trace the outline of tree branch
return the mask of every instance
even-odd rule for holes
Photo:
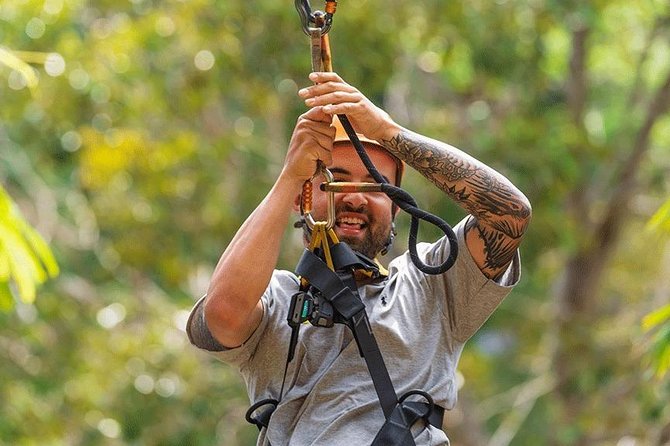
[[[645,120],[638,132],[632,150],[623,165],[623,170],[619,176],[620,180],[607,204],[605,213],[599,224],[595,235],[600,256],[610,247],[618,235],[625,211],[635,190],[637,175],[644,157],[649,148],[649,141],[652,129],[660,117],[666,113],[670,107],[670,71],[665,80],[656,92],[647,109]]]
[[[567,102],[573,124],[579,133],[585,134],[583,119],[586,105],[588,84],[586,72],[587,40],[590,29],[581,23],[572,33],[572,49],[569,62],[569,73],[566,86]],[[590,215],[587,211],[589,205],[586,200],[587,180],[585,174],[581,185],[574,188],[568,199],[568,205],[575,217],[582,220]],[[574,158],[579,158],[583,153],[583,147],[569,147],[570,152]]]
[[[642,74],[644,65],[648,59],[651,46],[658,36],[661,26],[662,20],[658,17],[654,23],[653,27],[650,31],[639,59],[637,63],[636,75],[633,84],[627,103],[626,107],[630,109],[636,106],[640,100],[642,93],[643,78]]]
[[[567,85],[567,101],[575,125],[579,128],[583,128],[583,118],[586,101],[587,91],[587,81],[585,65],[587,49],[586,41],[590,31],[588,27],[580,25],[573,31],[572,47],[572,51],[569,63],[569,77]]]
[[[525,383],[518,392],[512,407],[507,406],[506,410],[507,414],[488,443],[488,446],[508,446],[514,438],[525,420],[539,398],[555,389],[556,381],[549,373],[545,373]]]

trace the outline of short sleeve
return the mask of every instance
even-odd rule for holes
[[[189,317],[186,329],[190,342],[196,347],[205,351],[223,362],[241,367],[248,363],[252,358],[270,325],[282,319],[274,314],[279,311],[277,303],[277,295],[282,290],[296,288],[297,278],[292,273],[284,271],[275,271],[267,288],[260,300],[263,308],[263,314],[259,324],[249,338],[240,346],[233,348],[227,348],[216,341],[211,334],[204,319],[204,314],[202,307],[205,297],[201,298],[194,306]]]
[[[465,242],[465,229],[468,216],[458,223],[454,229],[458,242],[458,254],[455,265],[442,275],[426,276],[428,285],[435,298],[443,299],[445,316],[450,310],[447,306],[450,302],[455,306],[451,309],[455,317],[455,326],[451,328],[452,334],[457,341],[464,342],[468,339],[480,328],[519,281],[520,277],[520,258],[518,250],[508,268],[498,281],[487,278],[476,264]],[[428,263],[434,265],[443,262],[449,254],[450,248],[448,239],[444,237],[432,244],[423,243],[418,246],[419,255]]]

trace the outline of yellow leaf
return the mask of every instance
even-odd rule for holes
[[[38,259],[44,266],[49,277],[54,277],[58,275],[59,271],[58,265],[49,247],[40,234],[26,223],[22,222],[20,229],[29,245]]]
[[[8,282],[4,281],[0,281],[0,311],[7,311],[13,308],[14,304],[14,300]]]
[[[24,78],[28,87],[31,91],[34,90],[38,83],[38,79],[32,67],[19,58],[12,52],[4,48],[0,47],[0,63],[7,66],[21,74]]]
[[[643,318],[642,325],[645,330],[649,330],[665,322],[666,321],[670,321],[670,304],[668,304],[648,314]]]
[[[667,346],[662,352],[660,357],[657,361],[656,366],[656,376],[661,379],[670,368],[670,346]]]
[[[670,233],[670,200],[668,200],[660,207],[656,213],[652,216],[647,225],[647,229],[652,230],[661,231]]]
[[[10,269],[9,265],[8,254],[5,249],[1,241],[0,242],[0,282],[4,282],[9,280],[10,274]],[[0,230],[2,230],[2,227],[0,227]]]
[[[36,295],[36,287],[49,277],[53,277],[58,274],[58,267],[56,261],[46,243],[36,231],[22,218],[4,189],[0,186],[0,284],[5,283],[8,287],[10,282],[14,282],[19,298],[27,303],[32,303]],[[0,303],[3,307],[8,304],[5,298],[4,306]]]

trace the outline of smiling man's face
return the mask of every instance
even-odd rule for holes
[[[339,239],[345,242],[353,249],[368,257],[373,258],[383,249],[389,239],[392,223],[392,202],[384,193],[362,193],[335,193],[336,223],[334,229]],[[332,153],[333,163],[328,167],[336,181],[359,182],[374,182],[374,181],[350,143],[337,143],[334,147]],[[382,149],[369,144],[365,144],[367,153],[379,172],[393,185],[396,180],[397,163]],[[325,220],[326,214],[327,198],[325,192],[320,191],[319,185],[324,179],[319,176],[314,180],[313,213],[314,220]]]

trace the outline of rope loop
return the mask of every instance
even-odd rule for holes
[[[458,241],[454,231],[448,223],[439,217],[419,208],[413,197],[406,191],[389,183],[378,171],[370,159],[346,115],[338,114],[341,123],[361,160],[375,181],[381,184],[381,190],[400,208],[409,214],[411,218],[408,245],[411,260],[418,269],[426,274],[433,275],[442,274],[452,267],[458,255]],[[440,265],[429,265],[420,259],[417,249],[417,240],[420,220],[423,220],[439,228],[446,236],[450,246],[448,257]]]

